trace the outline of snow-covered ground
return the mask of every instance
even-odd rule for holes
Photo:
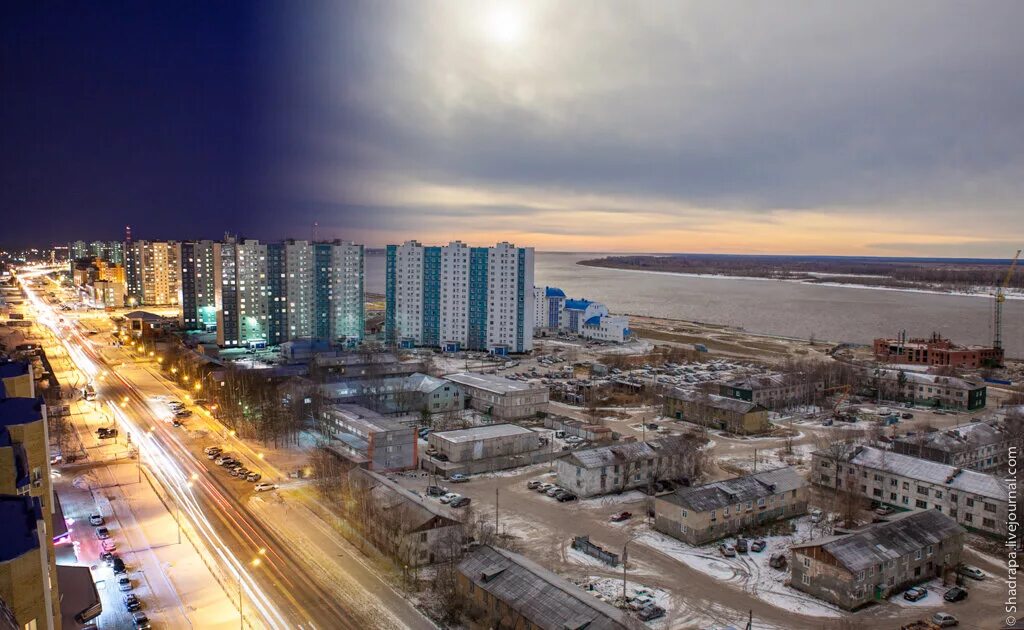
[[[627,580],[626,585],[626,598],[638,609],[650,604],[658,606],[667,611],[671,610],[673,606],[673,599],[667,591],[643,585],[633,581]],[[623,589],[622,579],[599,576],[588,576],[585,580],[576,580],[582,589],[600,599],[614,606],[618,606],[622,603]],[[656,628],[669,626],[667,616],[648,622],[648,626]]]
[[[803,615],[834,618],[840,617],[844,614],[842,610],[786,585],[789,575],[788,570],[778,570],[770,567],[768,563],[772,553],[788,552],[790,545],[808,540],[821,532],[813,532],[813,525],[807,516],[793,521],[796,530],[792,534],[765,537],[766,549],[758,553],[739,554],[736,558],[724,558],[718,550],[718,543],[699,547],[695,547],[653,530],[646,531],[637,538],[637,542],[671,557],[702,573],[747,592],[771,605]]]

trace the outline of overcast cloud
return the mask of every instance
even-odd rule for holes
[[[324,230],[377,245],[411,237],[433,242],[455,238],[483,242],[506,238],[545,249],[839,253],[1009,256],[1013,242],[1024,241],[1024,100],[1023,3],[631,2],[368,2],[324,9],[315,18],[290,15],[290,56],[280,60],[272,106],[285,114],[279,146],[291,204],[319,220]]]

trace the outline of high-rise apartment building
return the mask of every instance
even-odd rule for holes
[[[224,242],[214,244],[215,302],[217,306],[217,343],[222,346],[261,346],[273,342],[269,339],[267,267],[267,246],[255,240],[240,240],[228,237]]]
[[[92,256],[91,255],[89,245],[83,241],[79,240],[69,244],[69,252],[71,261]]]
[[[388,245],[386,257],[386,298],[385,329],[388,342],[405,346],[434,346],[450,352],[467,349],[488,351],[500,355],[531,350],[534,321],[534,252],[532,248],[520,248],[504,241],[493,247],[470,247],[458,240],[445,246],[425,246],[415,241],[408,241],[401,245]]]
[[[314,339],[356,344],[362,338],[364,322],[363,285],[363,245],[340,241],[327,242],[289,241],[272,244],[261,244],[257,241],[228,239],[214,245],[215,302],[217,310],[218,344],[227,346],[275,345],[289,340]]]
[[[179,283],[181,271],[178,258],[180,245],[174,241],[152,241],[140,240],[127,243],[125,256],[128,299],[130,303],[145,305],[158,305],[177,304],[179,295]]]
[[[215,265],[214,260],[215,244],[212,240],[186,241],[179,244],[177,257],[180,267],[179,291],[178,302],[181,306],[179,322],[185,330],[209,330],[215,328],[217,321],[217,314],[215,288]]]
[[[89,255],[97,257],[114,264],[123,264],[124,260],[123,247],[123,243],[116,241],[95,241],[89,244]]]
[[[72,261],[83,258],[99,258],[107,262],[120,265],[124,263],[124,254],[123,243],[119,241],[94,241],[89,243],[79,240],[68,245],[69,254]]]

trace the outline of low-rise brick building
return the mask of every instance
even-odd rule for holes
[[[797,589],[847,610],[855,610],[875,601],[884,599],[912,585],[937,577],[950,578],[960,560],[965,532],[952,518],[935,510],[918,510],[894,515],[888,519],[848,533],[842,533],[792,546],[791,585]]]

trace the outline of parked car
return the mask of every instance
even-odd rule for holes
[[[260,480],[262,476],[259,472],[250,472],[245,479],[249,482],[256,482]]]
[[[216,464],[216,459],[222,456],[222,451],[220,450],[216,450],[218,451],[211,452],[207,454],[207,458],[210,460],[214,460]]]
[[[426,495],[434,497],[439,497],[444,495],[448,493],[447,487],[431,485],[426,488]]]
[[[172,426],[176,428],[184,427],[184,423],[177,419],[172,420]]]
[[[104,551],[100,553],[99,560],[107,566],[111,566],[115,557],[117,557],[113,553]]]
[[[144,613],[140,612],[136,612],[133,616],[133,622],[136,629],[141,630],[148,630],[151,628],[151,624],[148,618]]]
[[[116,550],[117,546],[113,539],[108,539],[100,540],[102,549],[107,552],[112,552]]]
[[[959,623],[958,619],[954,616],[948,613],[942,612],[938,612],[933,615],[931,620],[934,625],[941,627],[948,627],[957,626]]]
[[[446,462],[449,460],[448,456],[442,453],[439,453],[439,454],[432,456],[439,461]]]
[[[573,492],[563,490],[563,491],[557,494],[555,498],[560,502],[567,502],[576,500],[578,497]]]
[[[176,418],[187,418],[193,416],[193,411],[186,409],[181,410],[177,411],[174,414]]]
[[[254,489],[256,492],[260,492],[272,490],[277,489],[278,486],[276,484],[263,482],[264,483],[257,483]]]
[[[563,490],[563,489],[557,486],[552,486],[552,487],[548,489],[545,493],[546,495],[550,497],[554,497],[559,491]]]
[[[460,496],[453,500],[449,503],[450,507],[459,508],[467,506],[471,503],[470,497]]]
[[[611,516],[609,520],[612,522],[621,522],[630,519],[632,515],[629,511],[622,511]]]
[[[967,590],[960,587],[953,587],[944,594],[944,599],[948,602],[957,602],[967,598],[968,594]]]
[[[104,519],[102,515],[96,514],[90,514],[89,519],[90,525],[96,526],[100,526],[104,524]]]
[[[121,591],[131,591],[132,587],[130,578],[125,576],[117,579],[118,587]]]
[[[736,557],[736,549],[731,545],[726,543],[722,543],[719,547],[721,554],[726,557]]]
[[[918,601],[923,598],[927,596],[928,592],[926,589],[919,587],[911,587],[904,592],[903,596],[905,600],[912,601]]]
[[[96,536],[101,540],[110,538],[110,534],[108,528],[104,527],[99,527],[95,530]]]
[[[124,596],[123,599],[126,608],[128,612],[133,612],[137,611],[141,609],[141,602],[138,598],[134,593],[129,593]]]
[[[123,574],[127,573],[127,568],[123,560],[119,557],[115,557],[111,565],[112,570],[115,575]]]
[[[118,433],[118,429],[98,429],[98,435],[99,439],[112,439],[117,437]]]
[[[913,414],[908,412],[903,412],[905,413],[901,414],[902,419],[913,419]]]
[[[468,476],[462,473],[454,473],[449,477],[449,481],[453,483],[459,483],[466,482],[470,479]]]
[[[769,565],[773,568],[778,569],[784,569],[787,564],[787,559],[785,553],[781,552],[776,553],[772,554],[769,561]]]
[[[537,492],[542,493],[546,493],[549,489],[553,487],[553,484],[544,482],[543,481],[536,489]]]
[[[661,607],[653,604],[649,604],[637,613],[640,620],[647,621],[657,619],[665,615],[666,611]]]
[[[440,502],[444,504],[449,504],[453,501],[461,496],[457,493],[452,493],[450,492],[440,497]]]
[[[766,542],[762,539],[757,539],[750,544],[750,548],[752,552],[759,552],[763,551],[766,547]]]
[[[542,482],[535,480],[532,481],[528,481],[526,485],[527,489],[535,490],[538,489]]]
[[[960,565],[957,570],[958,574],[977,580],[981,580],[985,579],[985,573],[978,568],[970,565]]]
[[[748,541],[744,538],[738,538],[735,546],[737,553],[748,553]]]
[[[204,448],[204,453],[208,456],[212,454],[218,455],[223,452],[223,448],[216,446],[213,446]]]
[[[891,514],[896,510],[890,506],[886,505],[882,505],[874,509],[875,513],[880,516],[887,516]]]
[[[821,521],[823,517],[823,513],[821,509],[816,508],[812,509],[810,513],[812,522],[817,523]]]

